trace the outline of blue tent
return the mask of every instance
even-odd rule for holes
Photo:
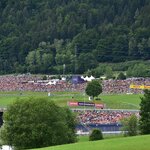
[[[86,82],[83,80],[85,79],[83,79],[79,76],[72,76],[71,82],[74,84],[78,84]]]

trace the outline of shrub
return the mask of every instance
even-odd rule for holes
[[[97,129],[93,129],[93,130],[89,137],[89,141],[102,140],[103,139],[103,135],[101,131],[102,130]]]
[[[96,100],[100,100],[102,99],[98,97],[96,98],[94,99]]]
[[[47,76],[45,74],[43,77],[43,80],[47,80]]]
[[[122,121],[122,125],[123,125],[122,129],[124,132],[124,136],[136,136],[138,133],[138,120],[135,114],[132,115],[128,118],[124,118]]]
[[[124,73],[122,72],[118,75],[117,79],[124,80],[126,79],[126,77]]]

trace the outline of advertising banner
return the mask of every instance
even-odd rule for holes
[[[68,102],[68,105],[72,107],[75,106],[81,106],[90,107],[94,107],[103,109],[104,108],[104,104],[101,104],[89,102]]]
[[[68,102],[68,105],[71,106],[78,106],[78,102]]]
[[[150,86],[146,85],[135,85],[131,84],[130,87],[132,89],[150,89]]]
[[[94,107],[96,105],[94,103],[86,102],[78,102],[78,106],[87,106]]]
[[[104,104],[95,104],[96,109],[97,108],[99,108],[103,109],[104,108]]]

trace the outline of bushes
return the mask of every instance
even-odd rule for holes
[[[93,129],[93,130],[89,137],[89,141],[102,140],[103,139],[103,135],[101,131],[102,130],[97,129]]]
[[[94,99],[100,101],[101,99],[102,98],[98,97]]]
[[[126,77],[124,73],[122,72],[118,75],[117,79],[124,80],[126,79]]]
[[[136,115],[134,114],[132,115],[128,118],[124,118],[122,121],[122,125],[123,125],[122,129],[124,132],[124,136],[136,136],[138,133],[138,119]]]

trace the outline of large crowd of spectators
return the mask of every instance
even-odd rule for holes
[[[54,84],[50,84],[48,83],[52,80],[49,78],[47,80],[43,80],[43,78],[42,76],[30,75],[21,75],[17,76],[13,75],[9,75],[7,76],[0,76],[0,91],[31,91],[46,92],[63,91],[84,91],[86,84],[87,83],[79,84],[72,84],[71,82],[63,80],[56,80],[58,81]]]
[[[44,81],[42,76],[31,75],[24,74],[26,75],[14,75],[0,76],[0,91],[43,91],[47,92],[62,91],[75,91],[84,92],[87,84],[87,82],[86,82],[79,84],[74,84],[70,81],[62,80],[57,80],[56,84],[49,84],[49,83],[51,80],[51,78],[49,77],[45,80]],[[150,78],[129,78],[131,79],[121,80],[103,80],[102,82],[103,94],[109,94],[132,93],[141,93],[144,91],[141,89],[131,89],[130,86],[131,84],[140,85],[146,85],[150,86]]]
[[[94,124],[98,125],[103,124],[115,124],[120,123],[122,119],[130,117],[133,113],[134,114],[139,118],[139,112],[137,111],[127,111],[129,110],[124,111],[104,110],[73,110],[77,115],[77,121],[81,124],[89,125],[90,124]]]
[[[125,80],[103,80],[102,85],[103,89],[103,93],[108,94],[119,94],[121,93],[128,94],[135,93],[133,94],[141,93],[144,91],[141,89],[132,89],[131,90],[130,85],[134,84],[132,85],[143,85],[150,86],[150,78],[129,78]]]

